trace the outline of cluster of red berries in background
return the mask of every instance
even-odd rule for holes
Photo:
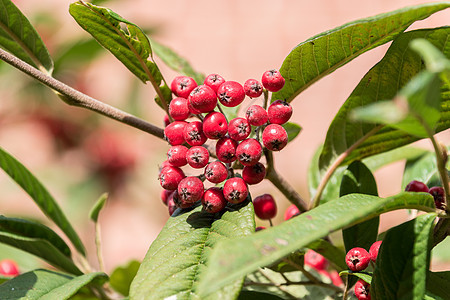
[[[288,143],[288,135],[282,125],[288,121],[292,114],[292,108],[289,103],[279,100],[273,101],[266,110],[262,105],[250,105],[245,112],[245,117],[237,117],[229,121],[220,106],[235,107],[241,104],[246,96],[253,98],[261,96],[265,90],[269,92],[276,92],[284,86],[284,79],[277,70],[270,70],[263,74],[261,82],[254,79],[247,80],[244,85],[234,81],[226,81],[222,76],[215,74],[208,75],[202,85],[197,85],[193,78],[186,76],[178,76],[171,82],[171,90],[176,97],[169,103],[169,114],[172,122],[167,121],[164,132],[165,138],[171,146],[167,153],[167,160],[162,164],[159,176],[160,183],[163,188],[161,195],[163,201],[168,207],[171,215],[177,207],[188,208],[201,201],[204,211],[214,213],[222,211],[228,203],[238,204],[244,201],[249,194],[248,185],[259,184],[266,176],[266,166],[260,162],[264,148],[273,151],[281,151]],[[188,165],[193,169],[203,170],[198,176],[186,176],[182,168]],[[272,218],[276,213],[276,205],[275,210],[264,208],[261,212],[264,218]],[[234,172],[237,168],[243,168],[240,176]],[[214,186],[205,189],[205,180]]]
[[[16,262],[10,259],[2,259],[4,260],[0,260],[0,275],[6,276],[9,277],[14,277],[19,275],[20,274],[18,266]]]
[[[433,197],[436,208],[444,210],[446,209],[445,204],[446,206],[445,196],[445,192],[443,188],[444,187],[436,186],[430,188],[424,183],[420,181],[414,180],[413,180],[406,186],[405,191],[412,192],[421,192],[430,193]]]

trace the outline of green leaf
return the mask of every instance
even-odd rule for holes
[[[407,184],[413,180],[417,180],[423,182],[429,186],[429,187],[441,185],[440,175],[437,169],[436,156],[434,152],[427,152],[419,157],[415,159],[411,159],[406,162],[402,180],[402,190],[405,189]]]
[[[115,290],[125,296],[129,295],[130,286],[132,281],[136,275],[141,264],[137,261],[131,261],[125,266],[121,267],[117,267],[113,272],[110,277],[109,283]]]
[[[101,195],[92,208],[90,212],[90,219],[96,223],[98,221],[98,217],[100,212],[103,208],[108,198],[108,193],[105,193]]]
[[[78,277],[73,277],[69,275],[47,270],[40,269],[25,273],[1,285],[0,286],[0,294],[2,295],[2,299],[27,299],[31,300],[35,299],[46,300],[59,300],[68,299],[85,286],[91,283],[102,284],[107,280],[107,275],[100,272],[86,274]]]
[[[269,293],[260,292],[252,291],[241,291],[238,298],[236,299],[241,300],[282,300],[283,298],[277,296]]]
[[[392,197],[382,198],[367,195],[351,194],[319,206],[277,226],[261,231],[256,234],[246,237],[220,241],[211,254],[207,268],[201,275],[198,290],[201,295],[205,296],[223,287],[244,275],[255,271],[260,267],[268,265],[311,243],[316,240],[342,228],[347,227],[374,217],[382,213],[402,208],[413,208],[428,211],[434,211],[434,201],[431,195],[424,193],[401,193]]]
[[[200,206],[188,212],[178,210],[168,221],[156,240],[152,244],[131,286],[130,293],[130,299],[143,299],[151,295],[153,299],[163,299],[169,296],[186,299],[197,299],[198,291],[198,277],[204,272],[206,263],[211,263],[210,256],[211,252],[219,241],[241,236],[252,235],[255,229],[255,224],[253,206],[249,201],[236,206],[232,205],[227,207],[223,213],[211,214],[202,211]],[[210,295],[210,299],[234,299],[241,290],[244,274],[235,278]]]
[[[366,273],[362,272],[354,272],[347,270],[346,270],[339,273],[339,276],[354,276],[358,278],[363,280],[368,283],[371,284],[372,278],[371,274]],[[348,286],[352,286],[354,284],[352,284]],[[356,280],[355,281],[356,283]]]
[[[53,69],[53,62],[48,51],[39,35],[29,21],[15,5],[9,0],[0,0],[0,46],[27,63],[50,74]]]
[[[404,299],[413,299],[422,300],[425,294],[427,273],[429,268],[433,224],[436,214],[425,214],[391,229],[387,233],[380,248],[372,280],[373,289],[371,289],[372,297],[376,299],[393,299],[397,300]]]
[[[58,56],[55,57],[55,61],[54,72],[56,74],[61,71],[63,72],[69,68],[71,71],[78,70],[81,68],[85,68],[88,63],[92,62],[96,58],[103,52],[103,48],[93,39],[77,39],[77,40],[64,43],[58,51]]]
[[[288,122],[282,125],[286,131],[288,135],[288,142],[290,142],[295,138],[296,138],[302,129],[303,128],[299,125],[295,123],[291,122]]]
[[[347,269],[347,266],[345,262],[345,257],[346,253],[344,251],[323,239],[318,239],[320,240],[315,241],[307,246],[309,248],[320,254],[326,258],[329,262],[333,264],[334,267],[338,272]]]
[[[0,147],[0,167],[19,185],[27,192],[47,217],[51,219],[66,235],[81,254],[85,255],[85,249],[79,237],[69,222],[57,203],[45,188],[35,177],[32,173],[13,157],[2,149]]]
[[[426,40],[421,38],[411,41],[410,47],[420,55],[423,59],[428,70],[435,73],[439,73],[446,70],[450,70],[450,60],[446,58],[444,54],[439,51],[435,46]]]
[[[290,102],[300,93],[312,84],[363,53],[392,40],[414,22],[426,18],[432,14],[450,6],[449,2],[439,2],[409,7],[348,23],[329,31],[324,32],[305,41],[292,50],[283,63],[280,71],[286,81],[285,86],[280,91],[273,94],[272,99],[281,99]]]
[[[423,69],[423,65],[421,59],[409,46],[410,41],[419,38],[425,38],[444,53],[450,53],[450,44],[445,42],[450,37],[450,27],[443,28],[411,31],[400,35],[393,42],[383,59],[372,68],[364,77],[338,112],[328,130],[326,140],[320,158],[320,169],[324,170],[339,156],[365,137],[365,140],[342,161],[346,164],[376,154],[391,150],[417,140],[418,137],[410,135],[402,131],[389,126],[385,126],[369,137],[367,135],[377,128],[377,125],[357,122],[352,122],[348,117],[349,113],[356,108],[387,99],[393,99],[401,88]],[[440,120],[437,124],[435,132],[440,132],[450,127],[450,87],[443,85],[441,92],[442,98]]]
[[[426,288],[427,292],[431,292],[432,294],[438,296],[443,298],[441,299],[450,299],[449,294],[448,288],[450,285],[450,271],[446,271],[444,272],[428,272],[427,275]]]

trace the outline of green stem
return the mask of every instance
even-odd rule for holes
[[[346,276],[345,285],[343,296],[343,300],[346,300],[348,296],[349,284],[349,279],[348,277],[350,276]]]
[[[97,252],[97,257],[99,265],[100,270],[103,272],[105,272],[105,268],[104,261],[102,253],[101,240],[101,233],[100,224],[101,223],[97,222],[95,224],[95,241]]]

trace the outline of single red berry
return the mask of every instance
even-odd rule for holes
[[[168,205],[168,200],[170,196],[174,191],[172,190],[167,190],[163,189],[160,194],[161,199],[163,203],[163,204]]]
[[[178,190],[175,190],[173,194],[171,196],[176,207],[183,209],[189,208],[189,207],[193,206],[195,202],[191,202],[184,200],[186,199],[181,198],[178,192]]]
[[[275,217],[277,212],[277,208],[276,203],[273,197],[269,194],[264,194],[262,195],[257,197],[253,199],[253,203],[256,216],[261,219],[263,220],[267,220],[271,219]]]
[[[217,104],[217,96],[215,92],[208,86],[204,85],[200,85],[193,89],[188,98],[189,104],[195,111],[199,111],[201,113],[207,113],[213,111]]]
[[[275,100],[269,107],[267,111],[268,113],[268,119],[270,123],[275,124],[280,124],[280,125],[285,123],[291,118],[293,111],[292,107],[288,102],[280,100]]]
[[[193,203],[201,199],[202,196],[204,191],[204,187],[203,182],[197,177],[193,176],[189,176],[181,180],[179,184],[177,189],[179,197],[184,201],[189,203]]]
[[[188,104],[188,100],[186,98],[178,97],[172,100],[169,105],[169,113],[172,118],[176,121],[183,121],[187,119],[189,117],[190,113]]]
[[[225,82],[225,79],[221,76],[217,74],[211,74],[207,76],[204,81],[204,85],[206,85],[208,86],[216,93],[221,84]]]
[[[265,71],[267,72],[263,73],[261,82],[266,89],[271,92],[276,92],[282,89],[285,83],[285,80],[281,74],[278,70],[272,69],[274,70]]]
[[[206,136],[203,132],[203,125],[201,121],[195,121],[188,123],[185,127],[183,133],[184,138],[187,143],[192,146],[200,146],[204,144],[207,140]]]
[[[370,291],[370,284],[366,283],[364,280],[360,279],[359,279],[355,285],[354,289],[355,295],[356,296],[358,300],[371,300]]]
[[[208,164],[209,160],[209,153],[207,149],[205,147],[201,146],[195,146],[191,148],[187,152],[186,156],[188,164],[193,168],[197,168],[196,169],[205,167]]]
[[[177,208],[177,207],[173,198],[173,196],[176,192],[177,194],[176,189],[169,197],[167,203],[169,215],[172,216],[175,211]]]
[[[284,216],[284,220],[288,220],[300,214],[301,213],[297,206],[293,204],[286,209]]]
[[[219,161],[215,161],[210,163],[206,166],[204,170],[204,174],[207,180],[212,183],[218,183],[222,182],[227,178],[228,174],[228,170],[226,166],[221,162]]]
[[[255,232],[257,232],[265,229],[267,228],[263,226],[259,226],[255,228]]]
[[[335,270],[331,270],[329,273],[329,277],[332,281],[333,284],[338,287],[343,286],[343,282],[339,275],[339,273]]]
[[[176,76],[171,83],[171,90],[175,95],[179,97],[185,98],[187,99],[192,90],[196,87],[197,87],[197,84],[193,78],[186,76]]]
[[[217,91],[217,95],[219,99],[220,103],[227,107],[234,107],[242,103],[245,97],[245,94],[243,86],[239,83],[234,81],[227,81],[220,85],[220,86]]]
[[[187,164],[186,156],[188,149],[188,148],[182,145],[178,145],[174,146],[171,146],[168,151],[167,154],[167,160],[172,166],[181,167]]]
[[[170,166],[162,169],[159,175],[159,179],[161,186],[165,189],[170,190],[176,190],[179,183],[185,176],[184,172],[179,168],[174,166]]]
[[[12,276],[14,277],[19,275],[20,274],[18,266],[16,262],[10,259],[4,259],[0,261],[0,274],[8,277]]]
[[[328,267],[328,262],[325,257],[324,257],[320,254],[310,249],[305,253],[304,257],[304,261],[306,265],[308,265],[317,270],[324,270]]]
[[[244,84],[244,91],[247,96],[251,98],[255,98],[260,96],[262,93],[263,92],[263,88],[262,84],[258,81],[254,79],[248,79]]]
[[[228,126],[226,118],[222,113],[218,112],[210,112],[210,113],[206,115],[203,121],[203,131],[206,136],[211,139],[219,139],[225,136],[228,130]]]
[[[173,166],[171,163],[166,160],[166,161],[163,162],[159,167],[159,168],[160,173],[162,169],[169,166]]]
[[[167,114],[164,116],[163,123],[164,123],[164,127],[166,127],[170,124],[170,120],[168,115]]]
[[[380,247],[382,243],[381,239],[380,241],[377,241],[372,244],[369,250],[370,259],[375,263],[376,262],[379,250]]]
[[[443,188],[444,187],[434,186],[436,187],[432,187],[429,189],[429,193],[433,196],[436,208],[440,209],[445,210],[445,192]]]
[[[183,121],[177,121],[170,123],[164,130],[164,139],[168,141],[170,145],[174,146],[175,145],[180,145],[184,143],[185,141],[183,133],[184,129],[184,128],[187,124],[187,122]]]
[[[243,170],[242,171],[242,177],[247,184],[252,185],[260,183],[265,177],[266,173],[266,169],[264,165],[262,163],[258,162],[257,163],[251,166],[244,166]]]
[[[272,151],[279,151],[281,150],[287,145],[288,141],[288,136],[286,131],[281,125],[275,124],[269,124],[264,130],[262,134],[262,139],[264,146],[268,149]]]
[[[229,137],[237,141],[241,141],[245,139],[250,135],[251,131],[251,126],[247,120],[247,119],[239,117],[238,117],[231,120],[228,125],[228,131]]]
[[[429,190],[426,184],[420,181],[414,180],[413,180],[406,186],[405,191],[412,192],[429,192]]]
[[[268,115],[267,112],[262,106],[258,105],[252,105],[247,109],[246,113],[246,117],[249,123],[250,124],[254,126],[260,126],[266,123],[268,119]]]
[[[241,164],[245,166],[251,166],[256,164],[260,159],[262,155],[262,146],[256,139],[250,138],[243,141],[237,146],[236,151],[236,155]]]
[[[204,192],[202,199],[203,210],[210,213],[216,213],[222,211],[228,203],[223,194],[222,188],[216,187],[211,187]]]
[[[219,139],[216,144],[216,155],[219,160],[225,163],[230,163],[236,160],[237,159],[236,154],[236,149],[238,146],[238,142],[232,139],[227,137],[222,137],[224,138]]]
[[[357,247],[350,250],[349,250],[345,257],[346,263],[350,270],[355,271],[361,271],[365,269],[366,269],[370,262],[370,257],[369,253],[363,248]]]
[[[223,189],[223,193],[225,198],[228,202],[236,204],[242,202],[247,198],[248,194],[248,188],[245,182],[242,178],[236,177],[235,177],[228,179],[225,183]]]

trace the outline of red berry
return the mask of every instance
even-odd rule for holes
[[[253,199],[253,203],[256,216],[262,220],[266,220],[271,219],[275,217],[277,212],[277,208],[276,203],[273,197],[269,194],[264,194],[262,195],[257,197]]]
[[[171,90],[176,96],[184,98],[188,98],[189,95],[194,88],[197,87],[197,84],[193,78],[186,76],[176,76],[171,83]]]
[[[219,99],[219,100],[224,106],[229,107],[234,107],[242,103],[245,97],[245,94],[243,86],[239,83],[234,81],[227,81],[220,85],[220,86],[217,91],[217,95]]]
[[[165,190],[165,189],[161,191],[160,195],[162,202],[166,205],[168,205],[168,200],[170,196],[174,191],[172,190]]]
[[[268,115],[267,112],[262,106],[258,105],[252,105],[247,109],[246,113],[246,117],[249,123],[250,124],[254,126],[260,126],[266,123],[268,119]]]
[[[219,161],[215,161],[210,163],[205,167],[204,174],[207,180],[212,183],[218,183],[222,182],[227,178],[228,174],[228,170],[226,166],[222,163]]]
[[[167,160],[170,164],[174,166],[179,167],[183,166],[187,164],[186,156],[188,149],[188,148],[182,145],[178,145],[170,147],[167,153]]]
[[[216,112],[209,112],[211,113],[207,114],[203,121],[203,131],[206,136],[211,139],[220,139],[220,138],[225,136],[228,130],[228,126],[226,118],[222,113]]]
[[[216,93],[221,84],[225,82],[225,79],[221,76],[217,74],[211,74],[207,76],[204,81],[204,84],[208,86]]]
[[[247,119],[239,117],[238,117],[231,120],[228,125],[228,133],[230,137],[231,138],[237,141],[241,141],[245,139],[250,135],[251,131],[251,126],[247,120]]]
[[[284,216],[284,220],[288,220],[300,214],[301,213],[297,206],[293,204],[286,209]]]
[[[177,208],[177,207],[173,198],[173,193],[174,195],[176,191],[174,191],[169,197],[167,203],[169,215],[172,216],[172,215],[175,211]]]
[[[382,241],[375,241],[371,246],[369,250],[370,259],[375,263],[376,262],[379,250],[380,247],[382,243]]]
[[[370,284],[366,283],[364,280],[360,279],[359,279],[355,285],[354,289],[355,295],[356,296],[358,300],[369,300],[371,299],[370,292]]]
[[[207,113],[213,111],[217,104],[217,96],[215,92],[208,86],[204,85],[200,85],[193,89],[188,98],[189,104],[195,111],[202,113]]]
[[[166,160],[166,161],[163,162],[159,168],[159,172],[160,171],[164,168],[170,166],[174,166]]]
[[[260,159],[262,155],[262,148],[261,144],[255,139],[251,138],[245,140],[240,143],[236,149],[236,155],[241,164],[245,166],[251,166],[256,164]]]
[[[251,98],[255,98],[260,96],[261,95],[263,91],[263,87],[261,83],[258,81],[254,79],[248,79],[244,84],[244,90],[245,94]]]
[[[269,106],[268,111],[268,119],[270,123],[275,124],[280,124],[280,125],[285,123],[291,118],[293,111],[292,107],[288,102],[280,100],[276,100]]]
[[[189,117],[190,113],[188,104],[188,100],[185,98],[177,97],[172,100],[169,105],[169,113],[174,120],[177,121],[183,121]]]
[[[238,146],[238,142],[232,139],[227,137],[222,137],[224,138],[219,139],[216,144],[216,155],[219,160],[225,163],[230,163],[236,160],[237,159],[236,154],[236,149]]]
[[[185,176],[184,172],[179,168],[174,166],[170,166],[163,168],[160,173],[159,176],[160,183],[163,188],[169,190],[176,190],[179,183]]]
[[[166,127],[170,124],[170,120],[168,115],[165,115],[163,120],[164,126],[165,127]]]
[[[328,262],[325,257],[324,257],[318,253],[312,250],[309,250],[305,253],[304,258],[305,264],[308,265],[317,270],[324,270],[328,266]]]
[[[184,128],[187,124],[187,122],[183,121],[177,121],[170,123],[164,130],[164,138],[168,141],[170,145],[174,146],[175,145],[180,145],[184,143],[185,141],[183,133],[184,129]]]
[[[262,79],[261,81],[263,85],[268,91],[272,92],[276,92],[282,89],[285,83],[285,79],[284,79],[279,71],[274,69],[272,70],[267,71],[262,75]]]
[[[244,166],[244,167],[242,171],[242,177],[247,184],[251,185],[260,183],[265,177],[266,173],[266,169],[265,167],[262,163],[258,162],[254,165],[250,166]]]
[[[210,213],[216,213],[222,211],[225,207],[227,203],[228,203],[223,194],[222,188],[216,187],[212,187],[208,189],[207,189],[203,195],[202,200],[203,210]]]
[[[202,196],[204,191],[204,187],[203,182],[197,177],[193,176],[189,176],[181,180],[179,184],[177,189],[178,193],[179,196],[182,201],[190,203],[193,203],[201,199]]]
[[[272,151],[279,151],[281,150],[287,145],[288,141],[288,136],[286,131],[281,125],[275,124],[269,124],[264,130],[262,134],[262,139],[264,146],[268,149]]]
[[[434,186],[436,187],[432,187],[429,189],[429,193],[433,196],[436,208],[440,209],[445,210],[445,192],[443,188],[444,187]]]
[[[177,190],[175,190],[171,197],[176,207],[183,209],[189,208],[189,207],[193,206],[195,202],[189,202],[184,199],[181,198]]]
[[[187,143],[192,146],[198,146],[202,145],[206,142],[207,138],[205,134],[203,132],[203,125],[201,121],[195,121],[188,123],[185,127],[183,133],[184,138]]]
[[[331,270],[329,273],[329,277],[332,281],[333,284],[338,287],[343,285],[343,282],[339,275],[339,273],[335,270]]]
[[[17,263],[14,261],[10,259],[4,259],[0,261],[0,274],[6,276],[17,276],[20,274]]]
[[[193,168],[197,168],[196,169],[205,167],[208,164],[209,160],[209,153],[207,149],[205,147],[201,146],[195,146],[191,148],[187,152],[186,156],[188,164]]]
[[[363,248],[357,247],[348,251],[345,258],[347,266],[348,266],[350,270],[355,271],[361,271],[365,269],[366,269],[370,262],[370,257],[369,253]]]
[[[429,190],[426,184],[420,181],[414,180],[413,180],[406,186],[405,191],[414,192],[429,192]]]
[[[259,226],[255,228],[255,232],[257,232],[265,229],[267,228],[263,226]]]
[[[236,204],[242,202],[247,198],[248,194],[248,188],[245,182],[242,178],[236,177],[235,177],[228,179],[225,183],[223,189],[223,193],[225,198],[228,202]]]

